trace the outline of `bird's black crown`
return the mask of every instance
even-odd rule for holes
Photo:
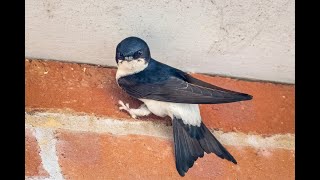
[[[135,59],[142,58],[146,60],[147,62],[149,61],[151,57],[149,48],[146,42],[143,40],[137,37],[127,37],[118,44],[116,50],[116,55],[115,59],[118,64],[118,60],[125,60],[127,56],[128,57],[132,57],[129,59]]]

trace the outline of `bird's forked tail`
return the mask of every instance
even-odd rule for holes
[[[195,161],[200,157],[204,157],[204,152],[209,153],[214,153],[218,156],[223,159],[227,159],[237,165],[237,161],[234,158],[222,145],[214,136],[202,122],[200,126],[201,127],[184,124],[182,120],[174,117],[173,120],[174,147],[175,153],[176,169],[181,176],[184,176],[188,169],[192,167]]]

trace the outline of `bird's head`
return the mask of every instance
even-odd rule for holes
[[[127,63],[142,63],[146,64],[150,61],[151,57],[149,48],[146,42],[143,40],[137,37],[127,37],[118,44],[116,48],[116,55],[115,60],[116,60],[118,67],[120,64]]]

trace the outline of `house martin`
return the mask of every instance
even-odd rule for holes
[[[240,101],[251,100],[252,96],[248,94],[228,90],[205,82],[195,78],[188,74],[180,70],[157,61],[151,57],[150,49],[145,41],[137,37],[128,37],[123,40],[117,45],[115,58],[118,68],[116,74],[116,79],[119,86],[129,95],[144,102],[139,108],[135,109],[130,108],[129,104],[119,101],[120,106],[119,109],[127,111],[133,118],[141,116],[146,116],[152,113],[161,117],[169,116],[172,120],[174,143],[175,162],[178,173],[183,176],[199,157],[203,157],[205,153],[214,153],[219,157],[230,161],[237,165],[236,160],[214,136],[205,125],[202,121],[198,104],[213,104],[228,103]]]

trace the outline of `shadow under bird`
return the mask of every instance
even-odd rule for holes
[[[211,104],[228,103],[240,101],[251,100],[253,96],[221,88],[197,79],[182,71],[157,61],[151,58],[150,49],[145,41],[136,37],[128,37],[121,41],[116,48],[116,55],[115,59],[118,67],[116,75],[116,79],[119,86],[128,94],[144,103],[137,109],[131,109],[128,104],[119,101],[120,106],[119,109],[127,111],[133,118],[140,116],[146,116],[152,113],[161,117],[169,116],[172,120],[174,140],[174,149],[176,168],[179,174],[183,176],[199,157],[203,157],[205,153],[214,153],[219,157],[230,161],[237,165],[236,160],[214,136],[205,125],[202,121],[198,104]]]

